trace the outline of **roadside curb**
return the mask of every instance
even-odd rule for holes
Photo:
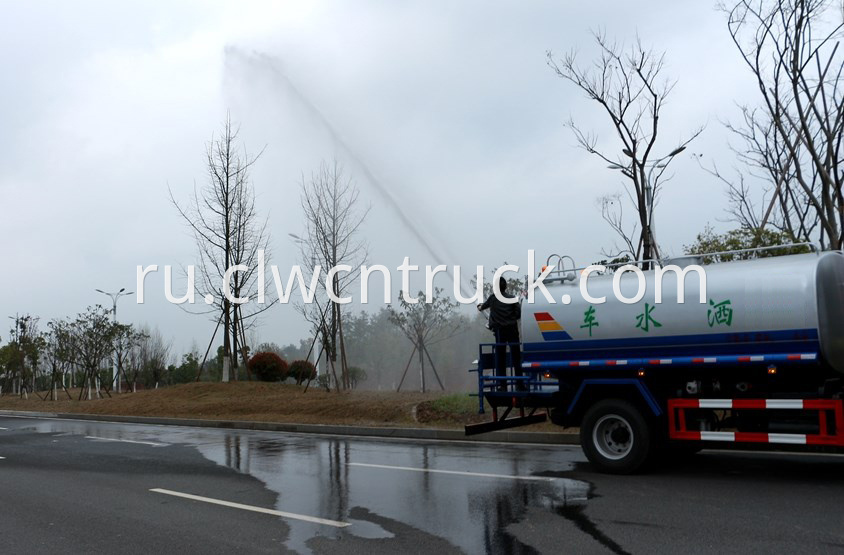
[[[132,423],[154,425],[214,428],[344,436],[356,436],[395,439],[407,439],[465,441],[481,443],[524,443],[558,445],[579,445],[579,434],[572,433],[495,431],[478,436],[465,436],[463,431],[429,428],[401,428],[366,426],[279,423],[255,421],[217,420],[86,414],[0,410],[0,415],[41,418],[69,419],[106,422]]]

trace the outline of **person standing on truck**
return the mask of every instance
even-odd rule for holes
[[[493,292],[484,303],[477,305],[479,311],[490,309],[489,326],[495,337],[495,370],[497,376],[506,376],[506,354],[508,344],[510,349],[511,360],[515,376],[522,376],[520,341],[518,324],[521,316],[521,306],[519,302],[506,303],[499,299]],[[507,281],[502,275],[499,281],[500,296],[515,300],[515,296],[507,291]],[[500,385],[499,390],[506,390],[506,385]],[[523,389],[524,385],[519,383],[517,389]]]

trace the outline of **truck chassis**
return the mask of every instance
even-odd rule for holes
[[[479,412],[484,413],[484,400],[491,406],[492,421],[466,426],[466,435],[471,435],[532,424],[548,419],[562,426],[580,426],[581,444],[590,462],[603,472],[628,473],[639,471],[668,453],[695,451],[703,447],[743,444],[800,446],[806,449],[844,449],[844,404],[841,380],[834,371],[823,367],[816,352],[805,352],[718,356],[698,356],[638,359],[600,359],[527,362],[522,365],[523,376],[494,376],[494,344],[481,344],[477,364]]]

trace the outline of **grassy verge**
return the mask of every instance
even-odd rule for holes
[[[0,409],[87,414],[259,421],[289,423],[408,427],[462,428],[464,424],[489,420],[489,413],[478,415],[478,399],[463,393],[410,393],[355,391],[338,393],[312,389],[306,393],[296,385],[251,382],[227,383],[195,383],[133,393],[116,394],[109,398],[77,401],[78,391],[71,401],[65,396],[58,401],[42,400],[31,394],[28,400],[6,395],[0,398]],[[558,427],[545,423],[524,428],[525,431],[561,431]]]

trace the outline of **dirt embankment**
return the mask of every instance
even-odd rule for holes
[[[85,414],[236,420],[310,424],[328,424],[374,426],[460,428],[467,423],[485,421],[490,415],[477,415],[477,398],[467,394],[374,392],[369,391],[333,392],[311,389],[306,394],[300,386],[284,384],[240,382],[236,383],[194,383],[132,393],[113,394],[111,398],[77,401],[79,390],[70,392],[75,396],[70,401],[62,391],[58,401],[42,400],[33,394],[26,399],[5,395],[0,398],[0,409]],[[527,431],[560,431],[548,423],[523,428]]]

